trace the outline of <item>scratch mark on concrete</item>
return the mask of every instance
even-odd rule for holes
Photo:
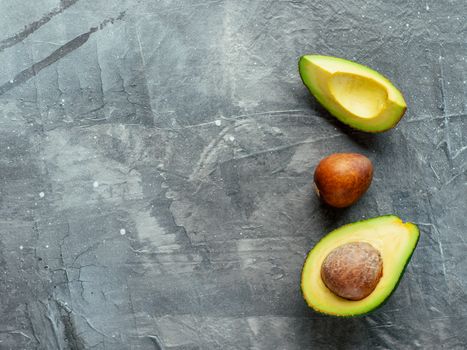
[[[204,149],[201,154],[200,158],[197,163],[192,173],[189,178],[191,181],[204,178],[209,173],[209,169],[206,170],[207,166],[212,163],[212,159],[215,157],[215,153],[220,142],[223,138],[229,131],[249,122],[247,121],[241,121],[236,123],[221,130],[221,131]]]
[[[436,171],[435,170],[432,164],[431,163],[430,161],[429,166],[433,172],[438,181],[440,180],[440,178]]]
[[[6,49],[22,41],[52,19],[52,18],[61,13],[65,10],[79,1],[80,0],[67,0],[61,2],[60,6],[53,9],[41,17],[39,20],[32,22],[24,27],[24,29],[12,36],[7,38],[0,41],[0,53]]]
[[[158,336],[154,335],[146,335],[146,337],[150,339],[155,347],[156,350],[164,350],[164,348],[161,341],[160,340]]]
[[[144,57],[142,45],[138,28],[135,29],[137,39],[138,41],[139,48],[142,62],[144,68],[146,66],[145,59]]]
[[[437,116],[422,116],[421,118],[413,119],[406,121],[406,123],[415,123],[431,121],[438,120],[443,120],[447,118],[463,118],[467,117],[467,114],[443,114],[445,115]]]
[[[452,159],[455,159],[460,155],[466,150],[467,150],[467,146],[465,146],[461,147],[459,150],[458,149],[452,157]]]
[[[440,78],[441,92],[442,104],[441,109],[442,109],[445,122],[445,137],[447,149],[447,157],[450,163],[451,163],[452,159],[451,154],[452,154],[450,134],[450,130],[449,119],[446,115],[446,110],[447,106],[446,101],[446,89],[444,80],[445,76],[443,65],[443,58],[441,55],[441,51],[438,59],[440,70]]]
[[[17,74],[14,78],[0,86],[0,96],[27,81],[38,74],[40,71],[56,62],[86,43],[91,35],[97,31],[105,27],[108,23],[112,23],[116,20],[121,20],[124,16],[126,12],[122,12],[117,18],[109,18],[100,23],[99,26],[90,28],[89,31],[78,36],[60,47],[48,56],[22,71]]]
[[[239,160],[254,157],[262,154],[282,151],[302,145],[307,144],[311,144],[322,141],[346,136],[345,134],[337,134],[335,135],[327,136],[322,138],[318,138],[309,140],[306,140],[277,147],[271,148],[256,152],[246,155],[235,158],[233,159],[235,160]]]

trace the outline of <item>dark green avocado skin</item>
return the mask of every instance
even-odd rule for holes
[[[419,242],[420,236],[418,227],[417,226],[418,235],[417,240],[411,253],[406,262],[398,280],[396,284],[391,292],[379,305],[365,313],[352,315],[343,315],[345,316],[337,315],[333,315],[325,313],[320,312],[310,307],[315,313],[332,318],[351,318],[362,317],[370,314],[374,312],[386,304],[390,298],[397,289],[399,285],[407,267]],[[368,220],[360,220],[347,225],[352,225],[364,221]],[[302,295],[303,300],[307,300],[306,299],[301,288],[300,287],[300,291]],[[388,215],[383,215],[379,217],[390,216],[395,216],[388,213]],[[305,260],[306,263],[306,258],[313,248],[307,253]],[[301,270],[302,272],[304,267],[303,265]]]

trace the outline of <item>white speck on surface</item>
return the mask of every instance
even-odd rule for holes
[[[429,5],[427,3],[426,5],[426,10],[429,11],[430,9]]]
[[[40,198],[42,198],[46,195],[45,194],[44,192],[40,192],[39,195]]]
[[[14,83],[14,80],[13,79],[8,82],[13,83]]]
[[[49,248],[49,245],[45,245],[45,248]]]
[[[65,101],[65,99],[61,99],[61,102],[64,103]]]
[[[19,247],[20,250],[23,250],[24,247],[21,245]]]
[[[99,182],[98,181],[94,181],[93,183],[93,187],[96,188],[99,186]]]
[[[120,233],[121,235],[125,235],[126,233],[126,231],[123,227],[121,230],[120,228]]]
[[[221,120],[215,120],[215,122],[214,122],[216,126],[221,126],[222,123]]]
[[[283,133],[281,129],[277,127],[272,127],[271,129],[273,134],[276,135],[282,135]]]
[[[409,23],[408,24],[407,22],[406,27],[409,27]]]
[[[235,139],[235,137],[234,136],[230,136],[229,139],[232,143]]]

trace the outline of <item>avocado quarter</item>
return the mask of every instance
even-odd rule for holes
[[[396,288],[415,249],[419,239],[419,231],[416,225],[409,223],[403,223],[401,219],[392,215],[388,215],[348,224],[333,231],[320,240],[308,254],[302,270],[301,281],[301,288],[303,296],[308,305],[316,311],[327,315],[344,317],[365,315],[375,310],[389,298]],[[353,242],[363,242],[368,243],[379,251],[383,264],[383,273],[375,289],[365,298],[357,301],[345,299],[338,296],[328,289],[322,279],[321,268],[324,261],[331,251],[338,247]]]
[[[299,61],[299,72],[304,84],[320,103],[334,116],[343,123],[361,131],[370,132],[381,132],[390,129],[396,125],[405,113],[407,105],[401,92],[385,77],[371,68],[345,59],[335,57],[318,55],[303,55]]]

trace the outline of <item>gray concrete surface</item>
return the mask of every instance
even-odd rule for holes
[[[31,1],[5,0],[0,2],[0,125],[0,349],[413,349],[465,349],[467,345],[467,185],[467,61],[466,1],[261,1],[39,0]],[[306,252],[327,232],[345,223],[390,213],[419,224],[422,238],[399,288],[387,304],[372,315],[355,319],[336,319],[317,315],[306,307],[299,290],[300,269]],[[396,129],[376,136],[360,133],[342,126],[316,103],[301,83],[297,70],[298,56],[308,53],[322,53],[356,60],[386,74],[404,92],[410,109]],[[340,151],[357,151],[371,158],[376,169],[373,184],[366,196],[352,208],[338,211],[321,206],[310,186],[314,166],[325,155]]]

